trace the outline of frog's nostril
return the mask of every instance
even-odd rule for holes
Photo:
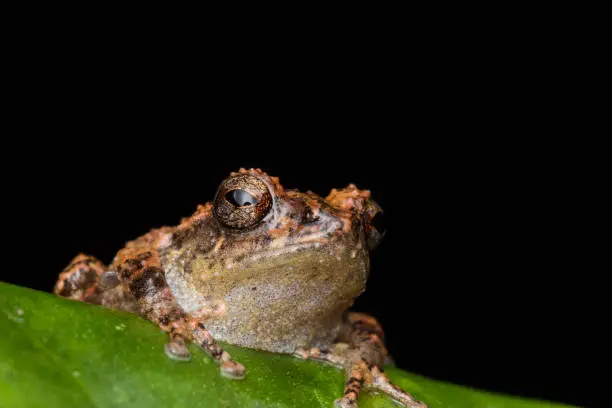
[[[311,208],[306,208],[303,213],[302,215],[302,219],[304,223],[311,223],[316,221],[319,220],[319,217],[314,214]]]

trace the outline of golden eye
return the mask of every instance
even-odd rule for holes
[[[256,224],[267,215],[272,205],[272,197],[265,183],[256,177],[249,175],[237,175],[229,178],[222,182],[217,192],[214,202],[214,208],[213,212],[217,220],[226,226],[233,228],[247,228]]]

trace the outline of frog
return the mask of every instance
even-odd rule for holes
[[[390,358],[384,343],[384,333],[377,319],[365,314],[349,311],[356,297],[364,292],[370,269],[369,253],[378,246],[385,234],[382,224],[383,210],[371,197],[370,191],[358,189],[353,183],[342,189],[334,189],[324,198],[310,191],[303,193],[296,189],[285,189],[278,179],[261,170],[241,168],[222,181],[212,201],[198,206],[194,214],[181,220],[178,225],[157,228],[124,245],[108,267],[93,256],[78,254],[60,274],[53,291],[59,296],[138,314],[170,334],[164,350],[169,358],[182,361],[190,360],[189,342],[195,343],[207,352],[218,365],[221,375],[230,379],[244,379],[247,370],[219,345],[219,341],[243,347],[292,355],[297,358],[317,360],[337,367],[346,373],[344,392],[333,404],[338,408],[357,408],[360,391],[368,389],[384,393],[404,407],[426,408],[425,404],[389,381],[382,367]]]

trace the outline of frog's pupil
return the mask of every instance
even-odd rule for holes
[[[246,191],[241,189],[236,189],[226,193],[225,197],[228,202],[236,207],[250,206],[251,205],[257,204],[258,200],[252,195]]]

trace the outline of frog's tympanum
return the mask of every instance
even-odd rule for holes
[[[364,290],[369,271],[369,251],[375,247],[383,236],[379,223],[381,209],[370,197],[370,192],[351,185],[341,190],[333,189],[325,199],[313,193],[284,189],[277,179],[257,169],[241,169],[222,182],[213,201],[199,206],[191,217],[183,219],[178,226],[155,229],[133,241],[120,250],[108,268],[91,256],[78,255],[60,276],[54,291],[61,296],[137,313],[156,324],[170,335],[165,354],[174,359],[189,360],[188,341],[198,344],[219,364],[221,374],[231,378],[243,378],[247,370],[218,345],[217,340],[245,347],[321,360],[345,370],[347,379],[344,395],[335,402],[337,407],[356,407],[359,390],[366,388],[382,391],[406,407],[426,407],[423,403],[389,382],[381,367],[387,356],[382,330],[375,318],[346,311]]]

